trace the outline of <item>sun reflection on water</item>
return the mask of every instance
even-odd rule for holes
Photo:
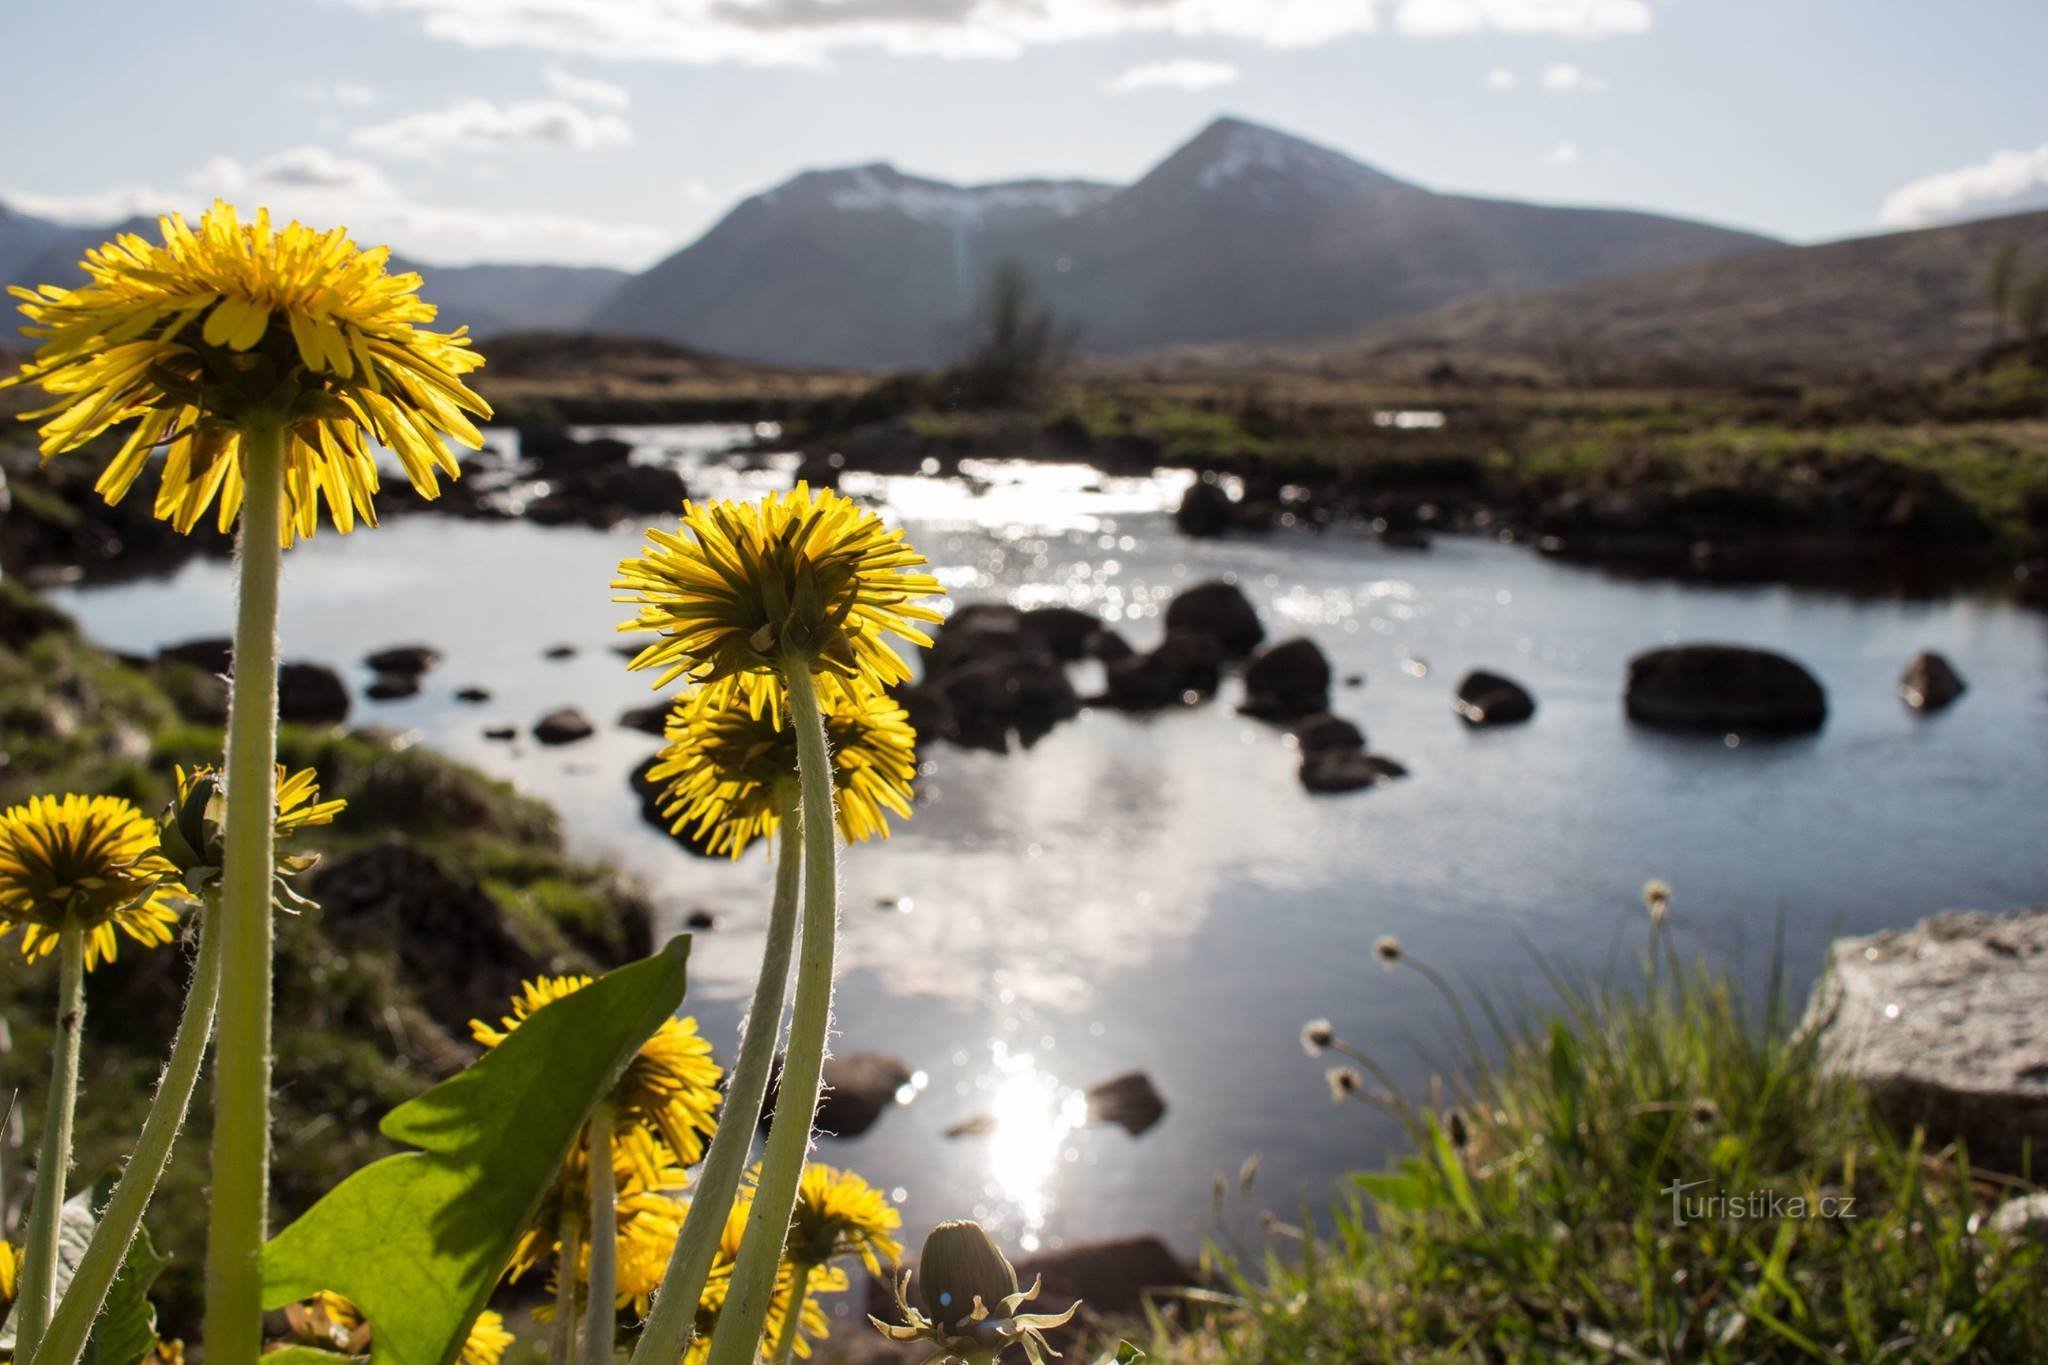
[[[1057,1167],[1076,1155],[1068,1140],[1086,1120],[1086,1101],[1081,1091],[1061,1085],[1057,1078],[1040,1067],[1033,1053],[1015,1052],[999,1039],[992,1044],[992,1068],[976,1081],[976,1088],[988,1091],[991,1128],[988,1139],[985,1219],[1016,1225],[1016,1243],[1025,1251],[1037,1250],[1049,1212]]]

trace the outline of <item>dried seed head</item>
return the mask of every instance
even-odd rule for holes
[[[1333,1101],[1340,1102],[1356,1094],[1363,1088],[1364,1080],[1362,1075],[1357,1069],[1349,1067],[1332,1067],[1326,1073],[1326,1078]]]
[[[1375,955],[1383,965],[1391,966],[1401,960],[1403,951],[1399,939],[1392,935],[1383,935],[1376,940],[1374,946]]]
[[[1333,1025],[1326,1019],[1314,1019],[1304,1025],[1301,1034],[1301,1043],[1306,1053],[1311,1057],[1317,1057],[1330,1047],[1334,1039]]]

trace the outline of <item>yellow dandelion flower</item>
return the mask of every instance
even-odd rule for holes
[[[783,707],[764,703],[754,694],[780,688],[778,680],[748,673],[693,691],[677,703],[666,729],[667,742],[647,776],[662,787],[662,810],[675,833],[689,832],[709,851],[738,857],[754,839],[772,835],[780,824],[778,787],[797,778],[797,744]],[[885,812],[908,818],[916,768],[915,733],[902,706],[861,678],[820,689],[837,793],[836,810],[840,830],[849,843],[888,835]]]
[[[580,1143],[574,1146],[536,1215],[517,1241],[504,1278],[517,1282],[543,1260],[560,1249],[557,1238],[565,1208],[587,1209],[591,1201],[587,1145]],[[612,1155],[614,1186],[623,1202],[685,1187],[690,1176],[668,1150],[664,1141],[652,1130],[637,1127],[615,1131]]]
[[[116,797],[39,796],[0,813],[0,939],[20,928],[23,957],[32,962],[53,950],[66,927],[84,930],[86,970],[117,956],[116,928],[147,948],[170,942],[178,916],[177,869],[160,853],[157,827],[132,804]]]
[[[444,334],[425,329],[438,311],[419,297],[420,276],[388,273],[388,248],[360,250],[341,227],[324,233],[295,222],[275,231],[266,209],[245,225],[230,205],[217,201],[194,229],[179,214],[160,218],[161,245],[129,233],[87,252],[82,287],[11,288],[30,324],[22,333],[40,343],[32,360],[0,386],[37,383],[57,400],[36,412],[44,458],[78,448],[122,422],[137,422],[94,486],[110,504],[127,495],[153,448],[167,447],[154,513],[187,533],[217,500],[220,529],[232,527],[244,499],[244,435],[252,423],[285,425],[283,544],[315,533],[322,501],[339,532],[376,520],[372,498],[380,485],[372,439],[393,450],[422,497],[438,496],[440,474],[457,477],[460,469],[442,437],[481,445],[472,417],[487,418],[491,410],[461,379],[482,364],[463,329]]]
[[[0,1240],[0,1306],[11,1305],[17,1297],[21,1268],[21,1253],[19,1248],[11,1243]]]
[[[682,1365],[702,1365],[707,1360],[751,1212],[752,1196],[742,1189],[728,1211],[696,1313],[695,1332]],[[830,1332],[830,1321],[818,1296],[846,1291],[851,1283],[843,1270],[824,1266],[812,1268],[805,1283],[793,1354],[806,1359],[810,1354],[809,1338],[823,1340]],[[777,1342],[797,1296],[797,1267],[786,1259],[779,1267],[762,1333],[765,1342]],[[679,1203],[668,1224],[649,1224],[649,1238],[641,1254],[643,1264],[653,1267],[657,1288],[688,1205]],[[624,1285],[624,1250],[620,1282]]]
[[[805,1166],[800,1182],[785,1254],[798,1263],[821,1267],[843,1256],[857,1255],[871,1274],[881,1276],[884,1259],[892,1265],[901,1257],[902,1245],[891,1234],[901,1228],[901,1216],[884,1194],[855,1173],[818,1162]],[[758,1166],[749,1174],[749,1184],[758,1179]]]
[[[881,685],[908,679],[907,667],[885,637],[930,645],[916,623],[943,619],[916,599],[938,595],[939,583],[929,575],[912,572],[926,560],[877,517],[834,491],[812,491],[801,483],[790,493],[770,494],[756,504],[686,502],[678,531],[649,530],[645,554],[620,564],[615,601],[638,605],[638,615],[620,629],[661,635],[630,662],[633,669],[659,668],[658,687],[686,674],[707,682],[746,672],[771,672],[786,658],[801,660],[812,670],[850,678],[865,675]]]
[[[145,1365],[185,1365],[186,1356],[185,1343],[181,1338],[166,1339],[158,1337],[145,1359]]]
[[[495,1310],[483,1310],[472,1325],[464,1344],[457,1358],[457,1365],[499,1365],[506,1351],[515,1341],[514,1335],[505,1328],[503,1316]]]

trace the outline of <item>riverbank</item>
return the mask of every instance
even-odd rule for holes
[[[611,871],[568,854],[553,810],[503,784],[388,733],[288,726],[281,738],[281,762],[318,771],[324,793],[349,801],[341,820],[300,840],[323,861],[302,885],[321,908],[279,922],[277,998],[294,1023],[278,1034],[275,1191],[280,1225],[359,1166],[392,1150],[375,1131],[378,1118],[472,1058],[468,1019],[495,1016],[525,976],[602,968],[649,952],[653,914],[643,897]],[[219,761],[221,682],[198,665],[124,660],[85,641],[65,615],[11,582],[0,585],[0,805],[63,790],[124,796],[154,815],[169,798],[173,765]],[[125,1157],[164,1060],[189,971],[189,950],[142,951],[132,944],[88,978],[86,1067],[76,1152],[80,1175],[96,1179]],[[0,1058],[0,1088],[29,1094],[45,1083],[55,972],[49,960],[31,967],[9,960],[0,971],[0,1009],[12,1033]],[[206,1111],[201,1105],[181,1139],[149,1218],[159,1246],[188,1247],[204,1242]],[[196,1328],[199,1265],[186,1257],[167,1270],[157,1289],[167,1337]],[[39,1106],[28,1107],[20,1151],[33,1150]]]
[[[1596,987],[1559,982],[1562,1003],[1511,1022],[1483,1015],[1497,1062],[1471,1056],[1426,1095],[1402,1094],[1377,1080],[1378,1062],[1316,1021],[1303,1032],[1304,1047],[1327,1064],[1334,1105],[1391,1112],[1408,1136],[1406,1155],[1387,1168],[1355,1172],[1329,1214],[1267,1205],[1249,1165],[1232,1184],[1218,1176],[1217,1202],[1269,1207],[1263,1249],[1224,1239],[1210,1250],[1208,1294],[1154,1293],[1150,1319],[1103,1325],[1133,1335],[1161,1365],[1273,1365],[1293,1361],[1602,1359],[1754,1362],[1826,1359],[2002,1362],[2048,1354],[2048,1218],[2037,1186],[1915,1126],[1888,1124],[1856,1076],[1833,1064],[1825,1038],[1776,997],[1749,1000],[1717,971],[1680,965],[1656,902],[1632,970]]]

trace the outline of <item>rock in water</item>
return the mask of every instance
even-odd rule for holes
[[[1237,518],[1237,507],[1225,489],[1209,477],[1203,477],[1189,486],[1175,512],[1176,524],[1183,534],[1196,538],[1206,538],[1221,535],[1232,527]]]
[[[532,734],[538,742],[547,745],[561,745],[575,742],[588,738],[596,729],[583,713],[572,707],[563,707],[548,713],[533,725]]]
[[[1367,744],[1366,735],[1358,725],[1348,719],[1327,713],[1305,717],[1295,724],[1292,732],[1299,748],[1304,754],[1328,750],[1363,750]]]
[[[418,694],[421,688],[419,675],[407,673],[383,673],[374,678],[365,689],[365,696],[376,701],[389,701],[411,697]]]
[[[1104,703],[1118,709],[1143,711],[1196,703],[1214,695],[1220,684],[1223,647],[1209,634],[1170,630],[1163,642],[1152,651],[1116,660],[1107,665]]]
[[[1159,1122],[1167,1108],[1166,1102],[1147,1073],[1135,1069],[1109,1078],[1086,1091],[1087,1114],[1090,1122],[1112,1123],[1122,1127],[1133,1136],[1141,1135]]]
[[[1795,733],[1819,730],[1826,718],[1826,700],[1822,687],[1805,668],[1789,658],[1763,650],[1719,644],[1694,644],[1657,649],[1638,656],[1630,662],[1626,694],[1626,711],[1631,720],[1663,728],[1740,733]]]
[[[326,665],[302,662],[287,662],[281,666],[279,673],[278,698],[279,719],[283,722],[310,725],[334,725],[346,719],[349,709],[348,690],[337,672]]]
[[[378,651],[366,657],[363,663],[375,673],[382,674],[417,675],[428,671],[440,662],[441,656],[438,650],[422,644],[394,646]]]
[[[1249,655],[1265,638],[1256,611],[1244,593],[1231,581],[1212,580],[1192,585],[1176,594],[1166,611],[1165,624],[1168,634],[1189,633],[1209,635],[1221,647],[1226,657],[1241,658]]]
[[[1910,660],[1898,681],[1898,693],[1909,707],[1922,712],[1933,712],[1944,708],[1961,696],[1968,686],[1948,659],[1938,652],[1921,651]]]
[[[1525,722],[1534,716],[1535,704],[1533,696],[1518,683],[1501,675],[1482,670],[1474,670],[1465,676],[1454,695],[1453,709],[1462,720],[1473,726],[1489,726]]]
[[[1825,1063],[1861,1082],[1879,1113],[1903,1135],[1924,1124],[1930,1148],[1961,1138],[1974,1165],[2016,1173],[2030,1143],[2036,1171],[2048,1146],[2048,1033],[2043,1030],[2044,983],[2048,983],[2048,907],[2007,913],[1949,912],[1923,920],[1914,928],[1834,941],[1801,1028],[1815,1030]]]
[[[665,734],[667,721],[671,708],[667,703],[656,702],[624,710],[617,719],[617,726],[659,737]]]
[[[822,1068],[823,1089],[812,1126],[818,1136],[849,1138],[865,1133],[896,1103],[898,1093],[911,1083],[914,1074],[900,1058],[877,1052],[853,1052],[828,1056]],[[779,1084],[780,1062],[778,1058],[763,1107],[762,1127],[770,1127]]]
[[[1268,720],[1291,721],[1328,711],[1332,672],[1326,655],[1311,639],[1297,637],[1276,644],[1258,653],[1247,665],[1244,676],[1246,698],[1239,709],[1245,714]]]

